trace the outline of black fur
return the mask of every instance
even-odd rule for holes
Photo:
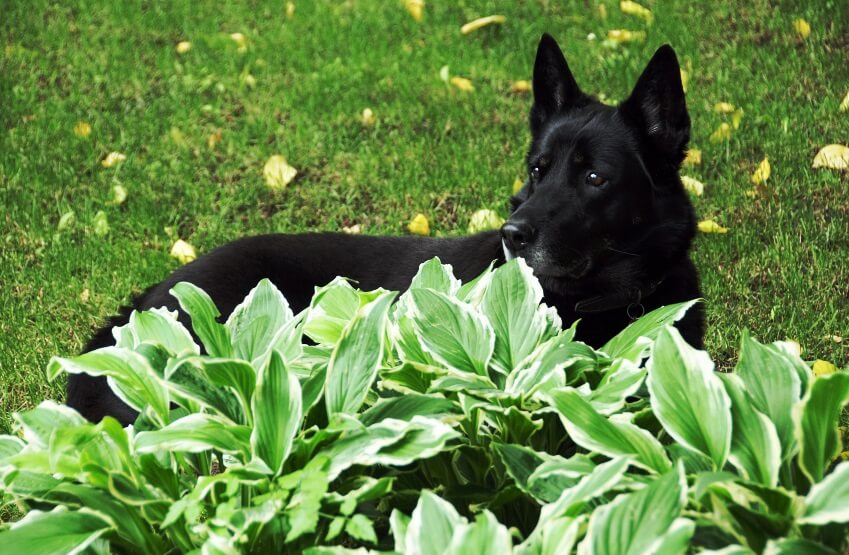
[[[259,280],[267,277],[283,292],[295,312],[307,307],[315,288],[340,275],[356,280],[360,288],[406,290],[420,263],[436,256],[453,266],[456,276],[465,281],[477,276],[490,262],[503,263],[506,255],[523,257],[542,281],[546,302],[556,307],[566,325],[581,317],[577,337],[597,348],[628,324],[632,313],[699,297],[698,275],[687,254],[695,232],[694,212],[677,174],[689,136],[689,124],[676,55],[668,45],[660,48],[649,63],[629,98],[617,108],[603,105],[580,90],[555,40],[545,34],[539,45],[534,68],[534,104],[530,113],[532,141],[527,158],[530,179],[512,201],[514,211],[502,230],[461,238],[367,237],[338,234],[269,235],[244,238],[225,245],[180,268],[162,282],[150,288],[106,324],[84,348],[88,351],[112,344],[111,327],[126,323],[131,310],[163,306],[178,309],[168,290],[178,281],[190,281],[208,292],[225,318]],[[127,424],[137,415],[112,394],[104,379],[72,374],[68,386],[68,404],[94,422],[109,414]],[[701,347],[704,323],[700,307],[695,308],[677,326],[692,345]]]

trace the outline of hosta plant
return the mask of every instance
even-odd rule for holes
[[[133,425],[123,428],[111,417],[92,425],[68,407],[47,400],[35,409],[15,415],[16,435],[0,436],[0,491],[25,514],[0,530],[0,544],[7,553],[281,553],[339,553],[354,550],[407,553],[628,554],[704,552],[743,553],[842,553],[849,542],[849,462],[841,462],[840,414],[849,397],[849,372],[816,376],[789,343],[762,344],[744,334],[738,365],[732,374],[716,373],[708,355],[687,345],[672,325],[693,303],[663,307],[639,319],[598,350],[575,340],[576,324],[564,329],[556,313],[543,303],[542,290],[523,260],[514,260],[463,285],[449,267],[432,260],[423,264],[407,292],[361,291],[342,278],[316,290],[310,307],[296,315],[270,281],[261,281],[224,323],[207,294],[185,282],[172,289],[192,330],[165,308],[134,313],[127,325],[114,329],[115,345],[71,358],[52,358],[46,371],[50,380],[66,372],[105,376],[118,396],[141,413]]]

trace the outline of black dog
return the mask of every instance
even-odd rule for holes
[[[270,235],[244,238],[215,249],[144,292],[93,337],[85,351],[112,344],[111,327],[126,323],[131,310],[163,306],[179,308],[167,291],[178,281],[189,281],[206,290],[226,318],[261,278],[269,278],[283,293],[295,312],[307,307],[315,288],[340,275],[356,280],[360,289],[406,290],[420,263],[436,256],[451,266],[462,281],[473,279],[491,263],[522,256],[541,280],[547,303],[556,307],[565,324],[581,318],[577,337],[597,348],[645,310],[700,297],[697,273],[687,254],[695,232],[694,212],[677,173],[685,154],[690,126],[676,55],[668,45],[658,50],[639,79],[630,97],[617,108],[605,106],[579,90],[556,41],[544,34],[538,47],[533,76],[534,102],[530,115],[532,142],[527,158],[529,177],[523,189],[512,199],[513,213],[501,230],[451,240],[409,237],[363,237],[338,234]],[[125,424],[133,421],[137,414],[112,394],[104,379],[71,374],[68,386],[68,404],[92,421],[112,414]],[[677,326],[693,346],[702,347],[703,315],[697,305]]]

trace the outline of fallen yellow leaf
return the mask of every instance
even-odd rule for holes
[[[697,196],[703,196],[704,187],[703,183],[695,179],[688,176],[681,176],[681,180],[685,190]]]
[[[426,236],[430,234],[429,224],[427,219],[424,214],[418,213],[407,226],[410,233],[418,235]]]
[[[811,28],[809,24],[806,20],[800,18],[793,21],[793,26],[796,31],[803,40],[808,38],[811,32]]]
[[[620,3],[620,10],[624,13],[642,18],[649,24],[651,24],[653,20],[653,15],[651,11],[638,3],[630,0],[622,0]]]
[[[482,17],[469,22],[465,24],[461,27],[461,34],[466,35],[483,27],[494,24],[502,24],[506,21],[506,17],[502,15],[489,15],[491,16]]]
[[[101,161],[101,165],[105,168],[110,168],[126,160],[126,155],[119,152],[111,152]]]
[[[682,89],[686,94],[688,86],[689,76],[689,75],[688,71],[682,68],[678,71],[680,71],[680,77],[682,85]]]
[[[751,177],[751,182],[755,185],[763,185],[771,175],[771,167],[767,156],[761,162]]]
[[[450,82],[449,81],[449,66],[447,65],[443,65],[440,69],[439,75],[440,79],[446,83]]]
[[[247,51],[247,37],[242,33],[240,32],[230,33],[230,38],[236,43],[238,52],[243,53]]]
[[[187,41],[179,41],[175,47],[175,51],[179,54],[183,54],[189,51],[192,46],[191,42]]]
[[[362,230],[360,224],[355,224],[351,226],[343,226],[342,230],[344,233],[351,234],[360,234]]]
[[[734,112],[735,108],[733,105],[727,102],[719,102],[714,105],[714,111],[718,113],[730,113]]]
[[[607,39],[619,43],[636,42],[645,40],[646,36],[646,33],[642,31],[635,31],[616,29],[618,30],[609,30],[607,34]]]
[[[249,73],[245,73],[241,75],[241,79],[242,83],[246,85],[248,88],[252,89],[256,87],[257,81],[253,75]]]
[[[188,142],[183,132],[179,128],[172,126],[169,131],[169,135],[172,141],[176,146],[180,147],[184,147],[188,146]]]
[[[178,239],[173,245],[170,251],[170,256],[176,258],[180,263],[185,264],[197,259],[197,255],[194,247],[181,239]]]
[[[361,115],[361,123],[365,126],[369,127],[374,125],[376,120],[373,111],[369,108],[365,108]]]
[[[88,303],[88,302],[90,298],[90,291],[88,288],[84,288],[79,297],[81,302],[84,304]]]
[[[824,167],[834,169],[849,169],[849,148],[843,145],[837,144],[831,144],[824,147],[818,152],[814,158],[812,167],[817,168]]]
[[[702,164],[702,154],[701,150],[697,149],[688,149],[686,156],[683,162],[684,165],[689,166],[696,166]]]
[[[522,188],[524,186],[524,182],[520,179],[517,178],[514,182],[512,187],[512,191],[514,195],[518,193]]]
[[[89,136],[91,132],[91,127],[88,123],[84,122],[78,122],[74,127],[73,131],[76,136],[81,138],[85,138]]]
[[[714,142],[726,141],[730,139],[731,133],[731,127],[728,123],[724,122],[710,135],[709,141]]]
[[[287,2],[286,7],[286,16],[287,18],[291,18],[294,16],[296,7],[294,3],[292,2]]]
[[[109,204],[120,205],[124,203],[127,197],[127,191],[121,184],[117,184],[112,186],[112,198],[109,202]]]
[[[272,189],[277,190],[281,190],[287,186],[294,178],[297,174],[297,170],[288,164],[285,158],[281,155],[272,155],[265,164],[263,170],[263,175],[267,186]]]
[[[531,90],[532,86],[531,82],[527,80],[520,80],[512,82],[512,83],[510,88],[511,92],[518,93],[523,93],[527,92]]]
[[[450,83],[457,88],[462,91],[466,92],[470,92],[474,90],[474,87],[472,83],[469,79],[457,76],[450,78]]]
[[[608,14],[607,13],[607,9],[606,7],[603,3],[599,3],[597,7],[598,14],[601,19],[606,19]]]
[[[849,93],[848,91],[846,95],[843,99],[838,109],[842,112],[849,110]]]
[[[703,233],[713,233],[724,234],[728,232],[728,229],[719,225],[719,224],[712,220],[703,220],[698,223],[698,230]]]
[[[817,359],[812,366],[812,370],[815,376],[817,377],[835,373],[837,370],[836,366],[832,363],[821,359]]]
[[[207,144],[209,149],[214,149],[217,145],[217,144],[221,142],[223,136],[221,129],[217,129],[214,133],[210,134],[207,139]]]
[[[742,108],[737,108],[739,109],[735,110],[732,116],[732,125],[735,130],[739,128],[743,116],[743,112]]]
[[[424,0],[403,0],[403,4],[415,21],[421,22],[423,18],[423,12],[425,5]]]
[[[105,212],[101,210],[96,213],[93,219],[93,228],[95,235],[100,236],[106,236],[109,232],[109,226],[107,216]]]
[[[504,224],[504,219],[498,215],[495,211],[488,209],[481,209],[472,214],[468,228],[468,232],[472,234],[484,231],[498,229]]]

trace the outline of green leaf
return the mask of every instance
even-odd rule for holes
[[[314,458],[301,473],[297,489],[286,507],[286,514],[289,525],[285,540],[288,543],[315,530],[319,521],[322,500],[326,493],[331,480],[328,476],[325,469],[326,459],[322,458]]]
[[[789,362],[787,358],[768,346],[763,345],[748,336],[748,332],[744,331],[742,340],[739,360],[734,373],[740,378],[756,409],[766,415],[775,426],[782,448],[782,459],[786,459],[795,449],[794,428],[792,417],[792,409],[801,397],[801,382],[795,366]]]
[[[193,329],[203,344],[206,351],[211,357],[231,357],[233,352],[228,329],[218,321],[220,313],[209,295],[196,286],[188,282],[179,282],[170,289],[169,293],[176,298],[182,309],[191,319]]]
[[[328,415],[339,413],[353,414],[359,410],[376,377],[384,351],[385,329],[388,311],[396,294],[387,292],[361,308],[343,331],[331,356],[327,371],[325,397]]]
[[[561,327],[561,322],[555,310],[541,304],[543,293],[541,285],[531,269],[523,259],[518,258],[508,262],[495,270],[488,288],[483,296],[481,309],[488,319],[495,333],[495,340],[492,364],[500,372],[507,375],[541,343],[558,332]]]
[[[643,384],[647,371],[627,359],[616,359],[605,372],[597,387],[589,392],[587,399],[592,407],[601,414],[608,415],[618,412],[624,407],[627,398],[635,394]]]
[[[792,416],[796,425],[796,434],[799,444],[798,462],[801,469],[813,484],[823,479],[825,469],[840,452],[841,444],[838,428],[842,408],[849,400],[849,373],[835,373],[816,378],[802,401],[794,407]]]
[[[638,364],[646,354],[662,329],[671,324],[681,319],[692,306],[700,300],[693,300],[685,302],[664,306],[654,310],[643,316],[629,325],[621,332],[608,341],[600,350],[609,355],[611,359],[624,358]]]
[[[429,289],[443,293],[449,296],[455,296],[461,285],[459,280],[454,276],[451,264],[442,264],[438,258],[435,257],[425,262],[421,263],[416,274],[412,279],[410,284],[409,289]]]
[[[434,395],[409,394],[401,396],[383,399],[360,415],[360,421],[367,426],[388,418],[409,421],[416,415],[427,416],[437,416],[460,413],[460,409],[456,402]]]
[[[712,459],[716,468],[721,469],[725,463],[730,449],[732,431],[731,402],[722,383],[713,371],[714,366],[707,353],[693,348],[687,344],[675,328],[668,326],[660,331],[649,360],[647,385],[651,396],[651,405],[657,418],[669,434],[681,444],[706,455]]]
[[[251,415],[251,401],[256,386],[257,376],[254,367],[248,362],[235,359],[200,357],[185,360],[197,368],[210,383],[217,386],[228,388],[237,395],[245,415]]]
[[[86,420],[74,410],[64,405],[60,405],[51,400],[45,400],[34,409],[20,413],[14,413],[13,417],[19,429],[24,440],[31,446],[43,449],[48,446],[54,432],[61,432],[65,429],[85,424]]]
[[[567,385],[577,380],[585,370],[596,365],[597,357],[595,351],[584,343],[574,341],[575,326],[546,341],[535,349],[507,378],[504,390],[509,393],[521,393],[527,396],[531,396],[539,390],[548,382],[554,379],[557,387]]]
[[[745,478],[773,488],[777,485],[781,458],[781,446],[775,426],[768,417],[756,409],[738,376],[731,374],[718,374],[731,400],[732,422],[732,439],[729,459],[732,464],[739,469]]]
[[[589,475],[583,477],[576,485],[563,491],[557,500],[542,507],[540,522],[544,523],[563,516],[572,517],[576,516],[583,511],[588,501],[605,493],[620,483],[629,465],[632,460],[623,457],[614,459],[598,465]]]
[[[411,518],[396,509],[393,509],[390,515],[390,525],[394,541],[394,549],[396,552],[403,553],[406,539],[406,536]]]
[[[601,415],[574,390],[564,389],[551,393],[552,402],[571,438],[579,445],[589,450],[593,450],[610,457],[633,457],[633,464],[657,472],[665,472],[670,466],[670,462],[658,440],[648,432],[624,420],[609,419]]]
[[[446,552],[450,554],[465,555],[470,553],[487,554],[510,553],[512,544],[510,533],[506,527],[500,523],[491,512],[485,510],[476,516],[475,522],[468,524],[462,524],[454,530],[452,540]]]
[[[266,355],[278,339],[278,334],[285,325],[293,320],[294,316],[285,298],[269,279],[264,278],[253,288],[245,299],[230,314],[225,325],[228,330],[235,357],[252,362]]]
[[[354,514],[347,522],[345,529],[346,533],[355,539],[377,545],[378,539],[371,520],[363,514]]]
[[[253,415],[253,429],[251,433],[250,442],[253,454],[263,460],[275,474],[279,474],[291,451],[293,442],[300,429],[303,415],[301,388],[297,377],[287,369],[285,363],[279,353],[275,349],[272,353],[268,364],[260,370],[256,388],[251,404]]]
[[[184,359],[172,359],[173,366],[165,369],[166,379],[165,383],[177,403],[193,412],[197,412],[202,408],[213,411],[232,420],[237,423],[244,423],[249,417],[248,410],[243,405],[238,393],[226,387],[221,387],[206,376],[203,367],[206,357],[191,357]]]
[[[763,555],[839,555],[837,551],[820,543],[815,542],[811,540],[800,538],[783,538],[778,540],[770,539],[763,551]]]
[[[467,522],[457,512],[452,505],[429,490],[423,490],[407,527],[405,536],[403,553],[422,555],[444,555],[451,544],[455,529]]]
[[[360,297],[347,280],[337,276],[332,282],[325,286],[317,289],[312,299],[304,328],[304,334],[317,343],[335,345],[338,341],[344,329],[360,307]]]
[[[20,521],[7,530],[0,532],[0,544],[6,554],[21,554],[25,553],[43,555],[54,554],[61,555],[84,552],[94,541],[115,528],[102,516],[92,511],[85,509],[70,512],[63,507],[58,507],[49,512],[32,511]]]
[[[159,377],[144,357],[132,351],[116,347],[106,347],[68,359],[59,357],[52,357],[47,368],[48,379],[52,380],[62,372],[77,374],[85,373],[94,376],[106,376],[114,392],[126,403],[136,410],[141,412],[149,405],[162,422],[168,422],[169,400],[166,388]]]
[[[178,315],[177,311],[170,311],[163,307],[142,311],[132,311],[128,324],[112,329],[116,339],[116,346],[136,350],[143,342],[163,346],[172,356],[178,356],[186,354],[199,354],[200,350],[189,332],[177,319]]]
[[[832,522],[849,522],[849,461],[845,461],[836,466],[834,470],[820,482],[814,485],[805,498],[805,510],[799,521],[800,523],[822,525]]]
[[[450,368],[485,376],[494,347],[495,338],[492,328],[483,315],[471,306],[441,293],[425,289],[415,289],[410,292],[413,305],[413,321],[423,346],[436,360]]]
[[[19,453],[23,448],[25,444],[22,440],[15,436],[7,435],[0,435],[0,462],[7,458]]]
[[[141,453],[151,453],[168,450],[172,451],[196,453],[213,449],[230,454],[245,455],[250,452],[250,428],[232,423],[229,419],[209,414],[195,413],[179,419],[159,430],[140,432],[135,436],[135,449]]]
[[[612,502],[595,509],[590,520],[587,535],[582,547],[593,553],[615,553],[623,555],[641,555],[647,553],[682,553],[694,530],[693,522],[679,517],[685,505],[687,489],[683,468],[680,464],[636,493],[621,495]]]

